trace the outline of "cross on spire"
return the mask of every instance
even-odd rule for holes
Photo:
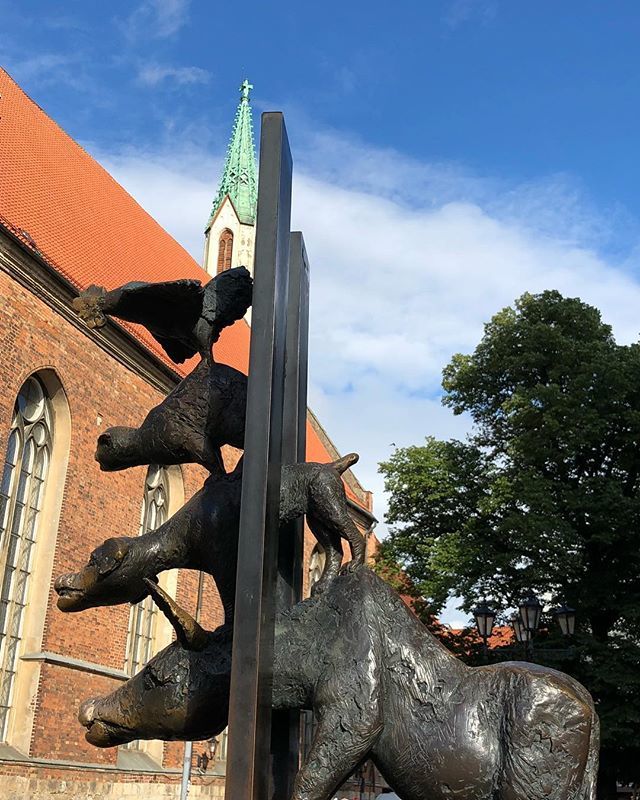
[[[249,101],[249,96],[250,92],[254,87],[246,78],[241,85],[240,88],[241,95],[243,100]]]

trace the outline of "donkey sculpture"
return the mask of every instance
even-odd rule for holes
[[[489,798],[500,800],[594,800],[600,726],[589,693],[572,678],[554,670],[528,663],[510,662],[475,668],[464,666],[435,639],[389,586],[363,566],[334,578],[326,590],[297,605],[276,620],[273,691],[273,708],[305,708],[314,710],[318,724],[312,747],[297,777],[292,800],[326,800],[366,757],[370,757],[403,800],[439,800]],[[220,733],[227,723],[231,638],[228,626],[207,633],[152,583],[149,589],[176,629],[178,639],[153,658],[137,675],[107,696],[86,701],[79,712],[89,742],[104,748],[141,738],[200,740]]]
[[[364,566],[364,542],[348,515],[340,473],[355,461],[353,456],[327,465],[300,465],[283,468],[280,512],[282,521],[304,514],[319,541],[328,548],[328,565],[319,591],[276,619],[272,702],[276,709],[312,708],[318,723],[311,749],[297,776],[292,800],[329,800],[337,787],[369,756],[404,800],[594,800],[599,725],[589,693],[571,678],[553,670],[516,662],[476,668],[466,667],[439,644],[391,588]],[[88,741],[103,748],[142,738],[202,740],[218,733],[227,725],[232,633],[229,624],[207,633],[155,584],[160,571],[180,566],[206,570],[216,579],[228,620],[232,620],[241,478],[241,465],[229,476],[223,471],[218,449],[223,443],[242,445],[247,379],[212,360],[211,345],[224,326],[241,317],[250,301],[250,279],[245,271],[229,271],[203,287],[193,280],[160,285],[131,284],[109,293],[97,289],[80,296],[76,308],[90,326],[104,324],[105,313],[145,325],[175,362],[199,353],[202,362],[137,429],[110,428],[99,440],[97,457],[103,469],[122,469],[136,464],[197,462],[212,471],[202,490],[161,528],[145,537],[108,539],[79,572],[58,578],[59,607],[66,611],[138,600],[150,592],[176,629],[177,640],[154,657],[138,674],[109,695],[84,702],[79,713]],[[343,537],[350,542],[354,563],[339,573]]]

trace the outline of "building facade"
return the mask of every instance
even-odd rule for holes
[[[137,742],[123,748],[99,750],[87,744],[76,716],[82,700],[114,689],[173,638],[170,626],[149,601],[64,615],[56,607],[53,581],[57,575],[78,569],[96,546],[110,536],[131,536],[157,527],[199,489],[207,473],[197,465],[139,467],[115,473],[101,473],[94,458],[97,435],[112,425],[137,425],[195,364],[173,365],[143,328],[111,321],[99,331],[88,331],[70,307],[79,291],[94,283],[110,289],[130,280],[171,280],[187,277],[205,281],[222,268],[252,263],[256,180],[248,86],[244,84],[221,185],[207,226],[204,269],[1,70],[0,73],[0,455],[2,474],[0,486],[0,800],[19,798],[178,797],[184,749],[183,743]],[[162,585],[192,612],[202,589],[204,626],[213,628],[223,620],[213,580],[192,571],[174,571],[161,576]],[[191,797],[223,796],[225,737],[216,743],[195,743]],[[243,320],[225,331],[216,346],[216,359],[247,371],[249,328]],[[350,473],[344,480],[354,517],[364,532],[372,530],[371,497]],[[311,412],[307,426],[308,460],[331,461],[338,453]],[[322,558],[313,537],[305,536],[305,586]],[[232,467],[239,454],[227,448],[224,461]]]

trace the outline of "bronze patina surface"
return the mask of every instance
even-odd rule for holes
[[[532,664],[513,662],[471,669],[454,657],[428,631],[394,591],[364,565],[364,541],[349,515],[341,474],[358,460],[352,453],[329,464],[290,464],[281,469],[279,515],[281,530],[303,515],[327,555],[325,572],[309,598],[277,614],[273,658],[273,709],[312,709],[318,722],[311,749],[298,771],[292,795],[294,800],[330,800],[336,788],[366,759],[370,757],[403,800],[476,800],[591,800],[595,797],[599,736],[598,719],[589,693],[568,675]],[[151,659],[139,673],[110,694],[83,702],[79,715],[89,743],[107,748],[137,739],[196,740],[219,734],[228,724],[243,466],[242,458],[233,472],[225,473],[219,447],[225,444],[243,446],[248,387],[246,376],[213,360],[210,346],[223,328],[244,314],[250,302],[251,283],[247,271],[241,268],[217,276],[203,288],[197,281],[178,281],[173,284],[130,284],[108,293],[92,288],[78,298],[76,309],[91,326],[104,324],[108,314],[145,325],[176,362],[199,352],[200,363],[160,405],[150,411],[140,428],[112,428],[99,437],[96,457],[105,471],[143,464],[199,463],[211,472],[203,486],[176,514],[156,530],[141,536],[108,538],[76,572],[59,577],[55,585],[61,612],[139,601],[150,593],[176,629],[177,640]],[[225,625],[207,632],[156,585],[159,573],[174,568],[202,569],[213,577],[224,605]],[[342,538],[350,544],[353,560],[342,568]]]

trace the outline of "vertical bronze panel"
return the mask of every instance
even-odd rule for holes
[[[285,395],[282,450],[283,463],[298,463],[306,461],[306,431],[309,305],[309,269],[303,238],[301,232],[292,232],[290,242],[289,277],[289,290],[287,322]],[[299,765],[300,733],[300,711],[275,711],[272,716],[271,749],[272,799],[290,798],[293,790],[293,781]],[[281,528],[279,541],[277,595],[276,605],[277,611],[284,611],[302,598],[304,519],[298,519]]]
[[[278,542],[278,514],[282,452],[285,364],[286,316],[287,307],[292,163],[283,115],[272,111],[262,115],[253,297],[242,497],[241,505],[229,718],[229,742],[226,789],[226,800],[266,800],[268,794],[275,589]]]

